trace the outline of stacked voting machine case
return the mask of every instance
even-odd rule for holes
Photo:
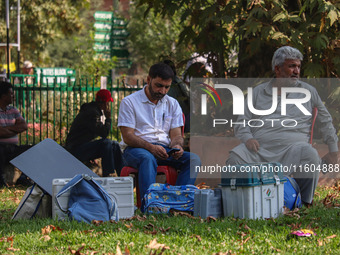
[[[222,189],[222,199],[224,216],[233,216],[237,218],[248,218],[252,219],[263,218],[275,218],[283,213],[284,199],[284,184],[285,180],[283,177],[282,167],[280,163],[258,163],[254,164],[235,165],[232,173],[224,174],[222,176],[221,191]]]
[[[210,216],[217,218],[223,216],[222,205],[222,196],[221,189],[214,189],[216,190],[208,189],[200,189],[195,191],[194,200],[194,216],[197,217],[206,218]]]
[[[117,203],[118,207],[119,219],[132,217],[134,214],[134,208],[133,185],[133,177],[99,177],[97,178],[92,178],[96,181],[105,189],[110,196],[114,198]],[[65,184],[69,182],[73,178],[61,178],[59,179],[53,179],[52,186],[53,193],[52,198],[52,217],[57,218],[61,220],[69,217],[61,211],[56,203],[55,198],[59,191],[63,188]],[[67,192],[59,198],[60,203],[63,208],[68,208],[68,204],[69,196],[70,192]]]

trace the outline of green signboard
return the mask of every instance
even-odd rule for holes
[[[113,26],[116,27],[126,27],[127,24],[124,19],[116,18],[114,18],[113,21]]]
[[[95,11],[94,17],[96,21],[104,21],[111,22],[113,15],[113,13],[111,12],[97,11],[96,13]]]
[[[110,43],[95,43],[93,49],[97,52],[109,52],[111,48],[110,45]]]
[[[95,26],[96,31],[102,32],[106,32],[109,33],[111,31],[112,27],[112,25],[108,23],[99,22],[95,22],[97,23],[94,23],[94,28]],[[112,32],[113,36],[122,37],[127,37],[129,34],[126,28],[114,28]]]
[[[110,37],[111,39],[110,33],[100,32],[95,32],[94,39],[97,42],[110,42]]]
[[[98,52],[104,52],[102,51],[109,52],[111,50],[111,46],[110,42],[95,42],[93,49]],[[124,40],[114,40],[112,43],[112,49],[115,50],[124,50],[126,46],[126,41]]]
[[[127,58],[129,57],[129,53],[127,49],[120,49],[118,50],[112,50],[112,56],[115,56],[119,58]]]
[[[115,39],[114,41],[113,39],[112,45],[113,49],[121,49],[126,47],[127,45],[126,40],[122,39]]]
[[[110,23],[110,24],[113,23],[113,26],[116,27],[123,27],[127,24],[125,20],[121,18],[114,18],[112,12],[108,12],[99,11],[95,12],[94,17],[96,21]]]
[[[117,38],[121,37],[124,38],[128,36],[129,34],[127,30],[128,29],[113,29],[112,33],[113,37]]]
[[[94,14],[95,22],[94,24],[95,32],[94,38],[95,42],[93,48],[96,52],[96,57],[94,58],[104,61],[108,61],[114,56],[118,58],[118,62],[116,65],[117,68],[127,68],[131,66],[131,62],[128,58],[130,54],[126,48],[127,44],[125,39],[129,34],[127,30],[127,24],[125,20],[121,18],[116,18],[112,12],[103,12],[99,11]]]
[[[130,68],[132,63],[128,58],[118,58],[117,60],[116,67],[119,68]]]
[[[112,27],[113,26],[109,23],[101,22],[95,22],[94,25],[95,30],[98,31],[111,31]]]
[[[106,61],[111,60],[111,57],[109,52],[99,52],[95,55],[95,59],[97,60]]]
[[[117,59],[116,57],[115,67],[118,68],[130,68],[132,63],[126,56],[126,58],[122,57],[123,58],[118,57]],[[95,57],[95,59],[103,61],[107,61],[111,60],[110,54],[102,52],[103,53],[97,53]]]
[[[57,85],[66,86],[69,79],[71,83],[74,83],[76,78],[76,71],[73,69],[68,68],[64,68],[58,67],[60,68],[35,68],[35,71],[38,77],[38,83],[41,85],[48,85],[50,86],[56,83]],[[41,79],[42,76],[42,81]]]

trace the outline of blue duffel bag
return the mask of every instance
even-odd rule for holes
[[[291,210],[295,208],[300,208],[302,207],[302,203],[300,189],[298,185],[295,180],[291,177],[286,177],[288,176],[284,177],[287,180],[284,185],[284,205]]]
[[[56,196],[56,202],[61,211],[68,214],[69,218],[80,222],[85,222],[90,223],[94,220],[102,221],[106,221],[113,220],[118,221],[118,211],[117,204],[114,198],[111,197],[100,184],[95,181],[91,176],[86,175],[78,174],[71,180],[60,190]],[[63,208],[60,204],[59,198],[66,192],[70,192],[68,204],[68,208]]]
[[[194,198],[195,192],[198,188],[196,186],[192,185],[173,186],[168,184],[163,184],[155,183],[150,185],[143,199],[144,199],[142,209],[143,212],[152,213],[168,213],[172,209],[177,211],[194,212]]]

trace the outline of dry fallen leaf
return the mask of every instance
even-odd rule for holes
[[[56,230],[62,232],[63,232],[63,229],[58,226],[56,226],[54,230]]]
[[[300,229],[301,225],[301,223],[295,223],[297,224],[291,223],[293,224],[287,225],[290,226],[292,230]]]
[[[129,227],[129,229],[133,227],[133,224],[131,223],[129,224],[124,224],[128,229]]]
[[[89,229],[91,230],[86,230],[82,231],[82,233],[87,234],[91,233],[95,231],[94,229]]]
[[[158,243],[156,239],[156,238],[152,240],[151,240],[148,246],[146,247],[152,249],[156,249],[156,250],[160,248],[170,249],[170,247],[169,247],[164,244]]]
[[[17,197],[14,197],[12,200],[14,203],[18,205],[19,204],[21,200]]]
[[[195,237],[200,243],[202,240],[201,236],[197,235],[193,234],[195,235],[190,236],[193,237]]]
[[[134,216],[133,216],[129,218],[124,219],[123,221],[125,222],[126,221],[130,221],[138,219],[136,220],[140,221],[144,221],[148,219],[147,218],[146,215],[141,216],[137,215],[136,215]]]
[[[244,226],[245,229],[250,230],[252,229],[248,226],[247,225],[246,223]]]
[[[16,248],[10,247],[8,248],[7,249],[7,250],[12,251],[20,251],[20,249]]]
[[[205,184],[207,183],[203,182],[195,186],[199,189],[208,189],[211,187]]]
[[[165,229],[161,227],[159,229],[162,233],[166,233],[167,231],[171,229],[171,227],[169,227]]]
[[[242,237],[246,236],[247,234],[243,232],[238,232],[236,233]]]
[[[80,255],[82,254],[79,252],[85,248],[85,244],[81,244],[83,245],[79,248],[77,249],[79,250],[72,250],[71,247],[68,248],[71,253],[71,254]]]
[[[323,240],[322,239],[318,239],[317,242],[318,242],[318,246],[323,246]]]
[[[332,207],[337,206],[337,201],[339,198],[339,193],[331,193],[329,192],[323,200],[322,203],[323,203],[325,207],[329,208]]]
[[[226,252],[220,252],[213,254],[216,255],[232,255],[236,254],[231,252],[233,251],[230,250]]]
[[[241,241],[241,245],[245,244],[250,238],[251,237],[247,237],[246,239]]]
[[[98,226],[104,223],[102,222],[104,221],[98,220],[92,220],[92,222],[91,223],[96,226]]]
[[[144,231],[145,235],[146,234],[156,235],[158,233],[157,230],[152,230],[154,231]]]
[[[210,221],[217,221],[217,219],[216,218],[212,216],[208,216],[206,220],[209,224]]]
[[[68,247],[68,250],[72,253],[70,254],[75,254],[76,252],[76,251],[71,249],[71,247]]]
[[[46,235],[50,234],[54,229],[55,231],[55,227],[52,225],[47,225],[49,226],[45,226],[45,227],[41,229],[42,235]]]
[[[299,208],[296,208],[292,210],[288,209],[290,208],[284,207],[284,211],[283,214],[290,217],[294,217],[299,219],[300,217],[300,215],[296,212],[299,212]]]
[[[11,242],[11,245],[9,246],[13,247],[14,237],[15,236],[9,236],[11,237],[7,237],[7,242]]]
[[[145,221],[147,219],[146,215],[142,215],[144,216],[142,217],[138,215],[137,214],[136,219],[139,221]]]
[[[185,216],[189,218],[196,219],[196,218],[189,213],[180,211],[171,211],[169,212],[173,213],[174,216]]]
[[[123,255],[120,248],[118,244],[117,243],[116,251],[116,255]]]
[[[40,240],[43,239],[44,241],[48,241],[52,238],[48,235],[43,235],[40,239]]]
[[[143,227],[147,229],[152,229],[156,227],[151,223],[148,224]]]
[[[338,235],[332,235],[325,238],[330,239],[337,237],[336,236]]]

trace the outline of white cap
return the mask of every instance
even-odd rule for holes
[[[32,62],[28,61],[25,61],[23,67],[26,68],[32,68],[33,66]]]

